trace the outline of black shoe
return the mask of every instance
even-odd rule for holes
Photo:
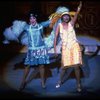
[[[21,91],[26,87],[26,83],[27,82],[23,83],[19,89],[19,91]]]

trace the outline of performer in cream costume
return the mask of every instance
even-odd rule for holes
[[[70,22],[68,23],[68,27],[67,31],[64,29],[61,23],[59,24],[60,28],[60,35],[62,42],[62,57],[63,67],[67,66],[68,67],[72,67],[73,65],[82,64],[81,54],[81,50],[78,44],[78,40],[76,39],[76,35],[74,30]],[[72,49],[72,53],[71,51]]]
[[[62,13],[61,18],[62,22],[58,24],[57,28],[56,29],[56,33],[54,41],[54,46],[55,56],[57,56],[56,45],[57,38],[59,33],[60,33],[60,35],[62,42],[62,51],[61,55],[62,54],[61,64],[62,72],[61,70],[60,80],[56,86],[56,88],[59,88],[63,82],[62,81],[63,78],[65,73],[66,68],[73,67],[75,69],[75,73],[77,82],[77,91],[80,92],[81,92],[81,88],[80,75],[80,71],[79,67],[82,66],[82,56],[81,49],[77,40],[76,37],[74,29],[74,26],[78,15],[80,11],[82,6],[82,2],[80,2],[80,4],[78,8],[76,13],[75,14],[74,18],[72,20],[69,14],[69,12],[66,12]]]

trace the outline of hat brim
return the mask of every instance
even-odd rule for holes
[[[61,16],[65,15],[69,15],[69,12],[65,12],[61,14]]]

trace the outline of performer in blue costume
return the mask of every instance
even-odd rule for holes
[[[27,24],[24,31],[27,33],[28,39],[28,51],[26,56],[25,61],[24,63],[26,67],[25,67],[23,79],[21,85],[20,90],[22,90],[26,87],[25,86],[27,83],[26,79],[29,73],[30,66],[33,66],[36,70],[37,71],[41,72],[40,73],[42,87],[45,88],[45,79],[44,75],[45,73],[44,64],[49,64],[50,62],[49,58],[48,51],[49,48],[45,45],[43,32],[43,28],[48,26],[50,24],[50,20],[49,20],[45,22],[40,23],[40,24],[38,23],[35,15],[31,14],[30,15],[30,22],[28,26]]]

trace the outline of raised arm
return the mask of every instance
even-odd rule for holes
[[[43,27],[48,27],[50,25],[51,21],[52,20],[48,20],[40,23]]]
[[[80,3],[75,14],[73,19],[71,21],[72,26],[74,26],[77,19],[79,13],[82,7],[82,1],[80,1]]]
[[[55,56],[57,54],[56,49],[57,38],[59,33],[59,23],[58,26],[57,26],[55,35],[54,42],[54,50]]]

